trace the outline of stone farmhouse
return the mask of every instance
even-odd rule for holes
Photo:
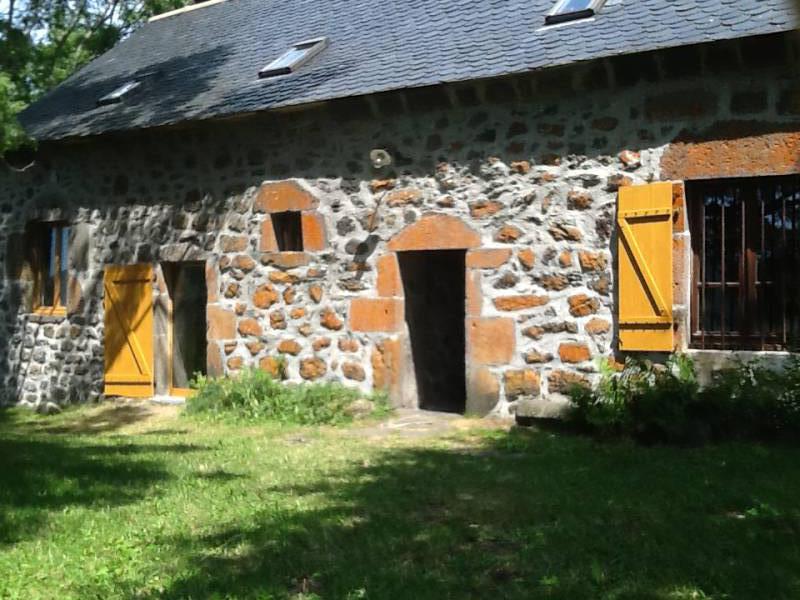
[[[791,0],[389,0],[374,4],[342,0],[211,0],[155,18],[25,111],[20,120],[39,146],[30,164],[0,165],[0,244],[4,274],[0,291],[0,371],[6,402],[32,406],[93,400],[105,395],[185,394],[194,372],[218,377],[256,366],[292,382],[331,381],[388,392],[395,405],[476,414],[547,416],[558,412],[568,385],[596,379],[600,362],[639,353],[660,360],[674,351],[690,352],[706,364],[755,352],[784,356],[800,342],[800,44]]]

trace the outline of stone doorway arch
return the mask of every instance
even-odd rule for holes
[[[373,357],[373,367],[391,365],[375,381],[376,387],[387,389],[394,404],[401,406],[416,406],[416,378],[409,330],[405,321],[406,301],[398,254],[406,252],[464,251],[464,373],[466,394],[464,411],[469,414],[486,415],[498,404],[500,387],[498,376],[490,368],[511,364],[515,348],[515,331],[513,319],[505,317],[484,317],[481,284],[481,270],[498,268],[510,258],[511,248],[485,248],[481,234],[458,217],[430,212],[416,222],[407,226],[390,239],[383,254],[377,257],[377,299],[356,298],[351,306],[351,322],[356,330],[394,332],[394,336],[379,342],[380,354]]]

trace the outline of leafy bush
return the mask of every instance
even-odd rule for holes
[[[718,373],[710,384],[702,388],[698,385],[693,363],[689,357],[674,354],[664,366],[630,359],[619,373],[604,363],[598,385],[593,388],[574,388],[570,393],[573,403],[570,419],[585,430],[604,435],[627,435],[645,442],[692,443],[735,438],[748,439],[769,439],[800,434],[800,358],[791,358],[782,370],[771,369],[760,363],[741,363]]]
[[[365,397],[359,391],[338,384],[328,383],[306,384],[286,384],[276,381],[265,371],[257,369],[246,369],[235,377],[214,379],[198,376],[193,383],[196,392],[187,402],[187,413],[258,420],[262,419],[302,425],[339,424],[351,421],[354,415],[354,402]],[[385,412],[387,406],[386,399],[380,396],[374,396],[370,398],[378,412]]]
[[[800,358],[790,357],[783,370],[775,370],[760,362],[740,363],[717,374],[711,384],[699,392],[699,397],[706,411],[715,417],[711,421],[716,437],[728,437],[725,432],[732,432],[738,438],[760,439],[789,436],[800,432]]]

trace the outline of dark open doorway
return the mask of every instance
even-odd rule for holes
[[[398,257],[405,297],[405,314],[409,330],[418,394],[418,405],[421,409],[464,413],[466,403],[465,358],[465,251],[461,250],[423,251],[399,252]]]
[[[205,276],[205,265],[201,263],[164,263],[163,270],[171,302],[170,387],[172,394],[179,394],[188,390],[190,381],[195,374],[206,374],[206,316],[207,294]]]

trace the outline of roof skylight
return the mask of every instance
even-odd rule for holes
[[[97,101],[98,106],[102,106],[121,102],[124,96],[125,96],[141,85],[141,80],[131,80],[109,93],[99,98]]]
[[[296,43],[286,52],[259,71],[259,78],[265,78],[280,75],[290,74],[298,69],[327,47],[329,40],[325,37],[321,37]]]
[[[551,11],[545,18],[545,24],[553,24],[590,17],[597,13],[606,0],[559,0]]]

